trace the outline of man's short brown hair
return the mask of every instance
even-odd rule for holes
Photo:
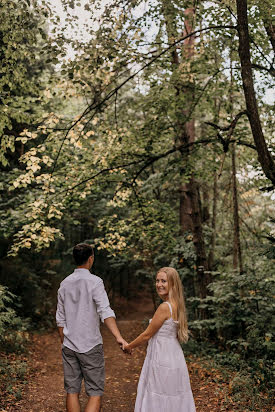
[[[85,264],[90,256],[94,256],[94,252],[92,246],[88,244],[84,243],[81,243],[74,246],[73,251],[73,255],[75,262],[78,266]]]

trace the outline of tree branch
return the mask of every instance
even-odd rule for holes
[[[225,153],[227,153],[229,148],[230,141],[238,121],[243,115],[247,115],[247,111],[242,111],[240,112],[239,112],[228,126],[224,127],[214,124],[216,123],[209,122],[205,122],[205,124],[207,124],[211,126],[217,130],[225,131],[229,131],[228,132],[226,140],[218,131],[217,136],[218,138],[222,144],[224,152]]]
[[[238,113],[229,125],[224,127],[211,122],[203,122],[208,125],[209,125],[218,130],[225,131],[229,131],[232,127],[234,131],[234,127],[235,128],[237,123],[241,116],[246,115],[247,115],[247,111],[246,110]]]
[[[263,66],[258,64],[253,64],[251,65],[253,69],[257,69],[263,71],[267,71],[271,76],[275,77],[275,70],[273,66],[272,66],[269,68]]]

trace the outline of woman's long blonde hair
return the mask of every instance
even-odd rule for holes
[[[157,273],[163,272],[166,273],[168,282],[168,291],[169,301],[174,304],[177,312],[177,318],[179,327],[178,330],[178,338],[180,342],[186,343],[188,340],[188,329],[186,311],[183,290],[183,286],[180,278],[178,272],[174,268],[170,267],[162,267]]]

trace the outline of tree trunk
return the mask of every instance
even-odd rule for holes
[[[270,152],[269,153],[263,133],[259,116],[254,86],[251,63],[250,56],[249,36],[247,10],[247,0],[237,0],[238,36],[239,34],[239,46],[238,50],[241,64],[241,72],[246,104],[247,111],[253,137],[258,154],[258,159],[267,178],[275,185],[275,164]]]
[[[209,281],[204,272],[208,270],[208,265],[202,227],[202,216],[199,189],[192,172],[188,182],[181,185],[179,189],[180,196],[179,215],[180,229],[182,234],[188,232],[192,232],[194,245],[196,253],[197,277],[199,288],[199,297],[206,297],[207,293],[207,285]],[[189,68],[194,55],[194,44],[195,38],[192,36],[184,41],[183,45],[182,54],[185,66],[184,80],[179,75],[175,83],[176,95],[180,97],[179,101],[184,100],[185,107],[179,106],[176,113],[177,121],[177,128],[179,132],[179,144],[189,144],[195,142],[195,124],[193,119],[189,119],[191,107],[195,97],[194,92],[194,85],[191,72]],[[170,2],[164,0],[162,3],[167,32],[169,43],[174,41],[176,37],[176,23],[175,14],[176,12]],[[185,31],[183,35],[192,32],[195,13],[194,7],[185,8]],[[193,150],[191,145],[188,152],[182,152],[182,167],[180,171],[181,176],[186,175],[186,171],[189,173],[188,167],[190,163],[190,152]],[[179,70],[180,64],[180,57],[175,49],[171,54],[171,61],[175,70]]]
[[[196,253],[196,258],[197,274],[199,282],[199,297],[204,299],[207,295],[207,285],[211,282],[210,275],[208,272],[208,264],[204,239],[202,221],[203,223],[202,209],[201,205],[199,187],[192,172],[189,182],[185,186],[187,193],[190,193],[191,214],[193,241]],[[190,106],[183,110],[184,119],[188,119],[190,115],[189,107],[191,107],[195,98],[193,76],[190,69],[189,77],[182,88],[182,92],[186,97],[185,101],[189,103]],[[194,53],[195,37],[191,35],[188,39],[184,40],[182,53],[183,57],[189,66],[190,68]],[[184,123],[184,129],[181,138],[181,143],[191,143],[195,141],[195,123],[193,119],[191,119]],[[186,35],[193,31],[195,16],[195,10],[193,7],[185,8],[185,31],[182,35]],[[205,318],[205,313],[200,314]],[[190,146],[190,151],[192,150],[192,146]]]
[[[192,176],[189,183],[192,189],[191,194],[192,213],[193,231],[193,241],[196,253],[196,257],[197,273],[199,279],[200,293],[200,298],[205,298],[207,295],[207,286],[211,281],[210,273],[208,271],[208,264],[205,245],[202,226],[202,216],[200,198],[199,189],[197,184]]]
[[[182,184],[179,189],[179,214],[180,232],[182,235],[187,232],[192,232],[193,230],[192,215],[192,206],[191,202],[190,193],[192,189],[190,182],[186,184]],[[183,174],[182,172],[181,175]]]
[[[202,222],[204,223],[209,222],[210,218],[209,205],[209,188],[208,184],[205,183],[202,189],[202,196],[203,200],[202,211]]]
[[[236,164],[235,147],[234,143],[232,146],[232,179],[233,183],[232,187],[233,191],[233,214],[234,226],[233,224],[234,229],[233,250],[233,265],[234,269],[238,269],[239,265],[240,274],[244,273],[243,272],[242,255],[241,251],[240,232],[239,216],[238,195],[237,183],[236,172]]]
[[[208,265],[209,271],[213,270],[215,252],[216,238],[216,227],[217,207],[217,199],[218,195],[217,184],[217,173],[215,170],[214,176],[213,193],[213,197],[212,216],[211,227],[212,231],[210,241],[210,249],[208,257]]]
[[[216,243],[216,237],[217,233],[216,230],[217,212],[218,190],[218,173],[216,168],[214,172],[213,191],[212,211],[211,228],[212,230],[210,240],[208,259],[208,267],[209,271],[212,271],[214,266],[215,249]],[[217,98],[217,93],[215,93],[214,102],[214,121],[217,125],[220,116],[221,100]],[[216,87],[216,91],[218,90],[217,85],[217,78],[215,81]],[[215,64],[217,64],[217,55],[215,55]]]

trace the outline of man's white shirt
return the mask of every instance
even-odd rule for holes
[[[106,318],[115,317],[115,313],[110,307],[110,303],[101,278],[90,273],[89,269],[77,268],[74,272],[63,280],[58,291],[58,299],[56,315],[56,322],[58,327],[63,327],[64,338],[63,345],[79,353],[85,353],[97,345],[102,343],[102,337],[100,331],[100,318],[103,323]]]

